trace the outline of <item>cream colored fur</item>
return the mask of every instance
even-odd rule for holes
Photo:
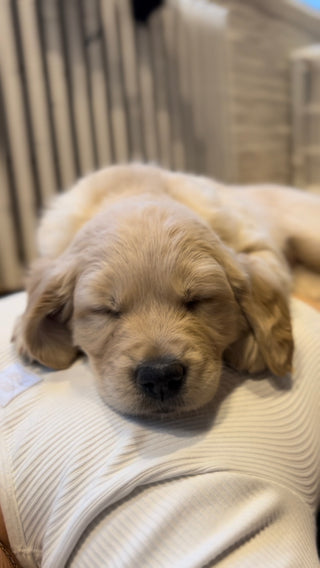
[[[101,395],[108,404],[124,413],[145,414],[190,410],[205,404],[215,393],[218,386],[223,362],[239,370],[254,372],[268,368],[277,376],[291,371],[293,345],[289,308],[290,274],[287,262],[301,261],[320,272],[320,198],[294,189],[273,186],[237,187],[225,186],[207,178],[171,172],[154,166],[134,164],[106,168],[82,179],[68,192],[58,197],[44,216],[39,231],[39,246],[41,257],[31,269],[27,286],[29,299],[26,311],[17,323],[14,339],[20,355],[56,369],[64,368],[72,364],[80,351],[89,357]],[[160,357],[182,361],[187,370],[186,381],[180,394],[167,401],[149,399],[139,389],[134,379],[135,368],[144,361],[151,361]]]

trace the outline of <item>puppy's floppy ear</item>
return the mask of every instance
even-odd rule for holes
[[[56,369],[62,369],[68,367],[77,356],[77,349],[72,343],[72,334],[70,321],[72,314],[73,305],[72,301],[75,276],[75,270],[65,261],[61,263],[61,256],[59,261],[53,260],[41,259],[34,264],[31,270],[27,284],[28,301],[25,313],[19,318],[14,331],[13,340],[16,344],[19,354],[30,360],[35,360],[46,366]]]
[[[236,272],[229,267],[229,278],[237,300],[241,308],[244,319],[247,323],[247,329],[243,330],[238,340],[228,348],[225,354],[226,361],[239,370],[258,372],[268,367],[275,375],[282,376],[291,371],[293,351],[293,340],[289,307],[289,278],[285,268],[285,261],[279,258],[273,250],[262,250],[247,254],[243,253],[237,256],[241,270]]]

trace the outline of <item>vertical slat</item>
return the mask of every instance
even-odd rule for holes
[[[203,29],[202,20],[202,4],[200,1],[200,7],[189,0],[183,0],[183,13],[184,24],[188,41],[187,52],[189,68],[189,99],[193,118],[191,135],[193,142],[193,170],[197,173],[205,172],[205,158],[204,154],[206,150],[203,139],[208,117],[204,117],[203,94],[211,77],[204,74],[204,64],[202,56]]]
[[[97,146],[98,165],[101,167],[111,163],[113,158],[112,153],[111,131],[109,105],[109,96],[107,86],[107,80],[104,69],[105,65],[103,58],[103,38],[101,20],[100,22],[97,0],[92,0],[88,2],[84,0],[82,4],[83,23],[85,35],[85,48],[88,57],[89,73],[92,95],[92,104],[94,128],[96,136]]]
[[[154,84],[151,59],[151,48],[149,34],[149,30],[146,26],[138,25],[136,28],[136,39],[138,62],[138,70],[142,109],[142,119],[145,142],[146,160],[157,160],[159,155],[158,149],[157,130],[155,116],[155,101]]]
[[[172,167],[172,162],[170,148],[171,131],[169,113],[169,106],[166,62],[164,50],[164,42],[162,25],[163,21],[159,12],[156,11],[152,16],[149,23],[151,43],[152,48],[151,52],[153,63],[153,74],[154,84],[156,121],[157,127],[159,147],[159,153],[158,158],[161,164],[166,167]]]
[[[233,158],[230,146],[230,115],[231,103],[226,40],[226,10],[212,4],[204,0],[176,0],[176,9],[179,15],[178,24],[178,51],[180,91],[180,107],[182,115],[186,153],[186,169],[224,179],[228,179]]]
[[[206,171],[209,175],[227,180],[233,177],[231,169],[233,161],[231,140],[229,140],[230,124],[231,95],[230,93],[231,83],[228,71],[229,70],[226,41],[226,12],[220,8],[204,2],[203,6],[201,26],[203,30],[202,37],[203,48],[201,58],[204,62],[203,70],[207,78],[206,89],[203,90],[204,102],[203,114],[207,117],[205,132],[205,145],[207,149],[207,156]]]
[[[168,92],[171,132],[171,137],[170,146],[172,158],[172,168],[179,170],[185,170],[186,166],[185,143],[183,137],[183,118],[181,110],[183,103],[179,87],[179,65],[177,45],[177,32],[178,20],[177,8],[174,6],[166,6],[161,13],[164,36],[164,49],[165,53],[164,57],[166,62],[166,79],[168,88]]]
[[[210,12],[207,19],[207,34],[208,38],[214,37],[214,41],[216,45],[217,70],[219,78],[218,82],[214,80],[214,75],[211,74],[211,92],[214,90],[217,94],[217,106],[218,112],[211,111],[211,117],[216,121],[212,124],[211,131],[217,126],[219,134],[215,147],[208,145],[209,150],[213,159],[216,148],[220,148],[220,154],[217,153],[216,168],[217,174],[216,174],[209,168],[208,173],[212,175],[217,175],[223,180],[229,182],[234,182],[237,178],[237,166],[236,153],[233,139],[231,135],[232,125],[232,113],[233,87],[231,77],[231,67],[230,63],[231,59],[230,48],[227,35],[228,13],[217,6],[210,5]],[[212,66],[209,60],[209,49],[206,50],[208,66]]]
[[[182,134],[182,139],[185,147],[186,159],[186,169],[194,172],[195,168],[194,156],[195,158],[194,135],[194,123],[193,108],[191,96],[191,84],[190,53],[190,47],[187,27],[185,23],[185,15],[183,11],[183,3],[179,0],[177,0],[178,8],[177,13],[178,17],[177,34],[177,50],[179,65],[178,75],[180,98],[180,104],[181,120],[183,129]]]
[[[308,70],[310,78],[310,98],[305,109],[306,152],[307,156],[306,165],[307,170],[306,175],[308,186],[319,190],[320,182],[320,45],[315,46],[311,46],[308,58]]]
[[[214,110],[218,108],[216,97],[216,92],[219,87],[220,81],[219,71],[216,59],[220,56],[219,51],[219,43],[216,39],[215,32],[216,27],[215,22],[210,23],[210,16],[213,6],[205,2],[201,2],[201,8],[199,4],[198,12],[195,16],[198,40],[198,50],[196,60],[198,60],[199,76],[197,80],[198,88],[198,110],[201,117],[199,121],[199,151],[201,155],[198,165],[198,171],[218,177],[218,169],[221,169],[221,156],[217,160],[217,155],[220,150],[216,151],[220,146],[217,142],[217,138],[222,135],[217,131],[217,126],[214,121],[217,114]],[[210,34],[207,33],[209,28]]]
[[[66,56],[69,60],[68,70],[70,74],[71,103],[74,109],[75,131],[76,137],[75,141],[78,148],[80,164],[80,171],[81,175],[93,170],[95,168],[94,145],[91,128],[90,115],[90,105],[82,40],[81,34],[80,19],[81,14],[77,0],[70,0],[62,3],[62,12],[64,20],[66,45]]]
[[[30,109],[34,142],[34,152],[40,183],[40,189],[42,197],[42,202],[47,202],[57,189],[57,181],[54,167],[52,142],[50,137],[50,133],[48,109],[48,103],[45,90],[41,58],[41,48],[37,24],[36,11],[36,4],[35,0],[19,0],[18,4],[18,8],[20,19],[21,38],[24,57],[25,71],[27,83],[26,87],[29,93]]]
[[[306,110],[309,103],[311,94],[310,90],[311,86],[310,81],[310,69],[305,57],[305,50],[299,50],[293,53],[292,62],[292,110],[293,122],[292,126],[293,140],[293,156],[292,160],[293,166],[293,183],[298,187],[304,187],[308,185],[307,164],[307,158],[306,151],[307,147],[306,130]]]
[[[21,260],[19,256],[19,232],[15,222],[16,218],[14,210],[13,197],[13,188],[10,182],[9,170],[10,166],[10,150],[8,146],[7,134],[5,126],[6,120],[2,94],[1,83],[0,84],[0,122],[1,126],[0,135],[0,144],[1,148],[0,159],[0,292],[17,289],[21,286],[22,280],[22,271]]]
[[[1,186],[0,201],[0,292],[17,289],[22,285],[22,270],[20,260],[17,254],[16,233],[9,197],[10,187],[3,152],[0,155],[0,182]]]
[[[120,44],[118,32],[118,24],[116,11],[118,3],[114,0],[100,0],[100,11],[104,28],[105,46],[105,53],[107,64],[107,75],[109,83],[110,93],[111,115],[112,128],[114,144],[115,160],[118,162],[123,162],[129,160],[128,132],[126,118],[126,113],[124,99],[123,84],[121,74],[121,53],[119,47]]]
[[[1,4],[0,23],[0,46],[1,68],[3,75],[3,92],[6,115],[11,145],[15,149],[11,157],[15,174],[19,214],[23,236],[23,249],[26,264],[35,256],[35,230],[36,208],[34,188],[30,164],[29,143],[25,119],[23,99],[21,84],[21,78],[11,10],[11,1],[3,0]]]
[[[125,102],[128,112],[129,141],[130,143],[130,159],[138,160],[142,160],[145,155],[144,143],[142,129],[142,113],[138,77],[138,65],[135,39],[134,24],[131,13],[130,0],[118,0],[117,5],[119,18],[118,18],[120,34],[121,49],[123,68],[123,73],[125,92]]]
[[[61,24],[60,21],[57,0],[42,0],[39,4],[40,16],[43,26],[43,31],[45,54],[45,62],[47,69],[48,80],[50,95],[50,103],[52,106],[53,124],[55,136],[57,143],[57,149],[63,189],[73,184],[78,174],[76,167],[75,154],[72,136],[70,112],[66,80],[66,68],[63,53]]]

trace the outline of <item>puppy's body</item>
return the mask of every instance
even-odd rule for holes
[[[44,217],[39,232],[39,245],[42,257],[30,272],[28,306],[17,327],[16,340],[20,353],[54,368],[62,368],[71,364],[80,349],[87,354],[97,378],[100,393],[108,403],[123,412],[145,414],[193,409],[207,402],[214,394],[218,385],[223,360],[238,369],[253,372],[268,368],[279,376],[290,370],[293,346],[288,303],[290,280],[286,257],[291,261],[305,261],[310,267],[320,270],[319,248],[320,242],[320,198],[294,190],[268,186],[241,188],[223,186],[209,179],[167,171],[153,166],[132,165],[107,168],[82,179],[73,189],[59,197]]]

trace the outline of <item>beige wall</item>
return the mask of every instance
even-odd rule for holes
[[[231,10],[229,17],[232,73],[233,135],[234,150],[236,162],[237,180],[242,182],[271,181],[290,183],[292,179],[291,154],[291,112],[290,53],[296,48],[320,41],[320,17],[308,10],[289,0],[213,0],[218,4]]]

